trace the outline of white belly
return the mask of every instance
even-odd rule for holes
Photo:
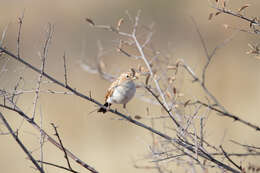
[[[133,97],[136,91],[135,83],[132,81],[130,81],[122,85],[115,87],[114,91],[112,95],[107,100],[108,103],[123,104],[125,104],[130,101]]]

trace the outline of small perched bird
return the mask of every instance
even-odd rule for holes
[[[97,111],[100,112],[106,113],[107,111],[107,109],[106,108],[111,106],[111,104],[123,104],[125,109],[127,103],[132,99],[135,94],[136,90],[136,88],[135,84],[133,80],[136,78],[135,73],[133,70],[131,74],[131,72],[122,73],[111,85],[107,91],[107,93],[105,97],[105,104]]]

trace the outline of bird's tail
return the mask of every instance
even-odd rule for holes
[[[99,112],[106,113],[108,111],[106,110],[108,109],[104,108],[105,107],[109,107],[111,104],[107,102],[103,105],[103,107],[102,107],[97,111]]]

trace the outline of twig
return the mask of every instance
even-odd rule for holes
[[[234,16],[244,20],[248,22],[252,25],[253,24],[259,26],[260,26],[260,25],[259,21],[258,23],[257,20],[253,19],[250,19],[238,13],[235,13],[230,10],[228,10],[224,8],[220,8],[213,6],[211,7],[219,11],[220,12]]]
[[[200,119],[200,143],[201,147],[203,147],[203,143],[204,137],[203,132],[204,134],[203,130],[204,132],[203,128],[204,128],[203,122],[204,118],[202,116]]]
[[[63,150],[65,159],[66,159],[69,170],[73,170],[70,164],[69,158],[68,158],[66,150],[64,147],[58,132],[57,129],[57,128],[54,123],[51,123],[51,124],[53,127],[55,131],[55,134],[53,135],[57,136],[59,142],[62,149]]]
[[[169,115],[177,126],[176,121],[171,111],[170,110],[165,98],[165,97],[162,91],[156,78],[155,77],[150,64],[147,59],[139,42],[136,37],[135,32],[136,31],[133,31],[132,38],[134,41],[138,50],[141,55],[141,57],[146,65],[146,66],[148,69],[152,79],[153,79],[153,80],[155,84],[156,88],[160,94],[160,95],[162,98],[164,106],[169,114]],[[139,19],[137,17],[136,19],[136,23],[137,23]],[[178,115],[177,113],[176,115]]]
[[[130,117],[123,114],[115,110],[111,109],[107,110],[119,116],[136,125],[146,129],[170,141],[172,141],[178,144],[179,145],[184,147],[192,152],[195,152],[194,149],[185,143],[177,139],[171,138],[171,137],[156,130],[140,122],[135,120]],[[49,75],[45,72],[43,72],[43,76],[60,86],[67,89],[72,92],[76,95],[82,98],[94,103],[99,106],[102,107],[103,105],[94,99],[87,96],[79,92],[72,88],[73,87],[68,86]],[[199,152],[198,154],[202,157],[220,166],[221,167],[234,173],[238,173],[240,172],[223,163],[213,158],[199,148]],[[37,68],[29,63],[23,59],[16,56],[2,47],[0,47],[0,51],[1,50],[8,55],[14,59],[25,65],[34,71],[38,73],[42,72]],[[74,155],[70,152],[70,157],[73,157],[78,163],[83,164],[77,160],[76,160]],[[0,107],[4,107],[8,109],[12,110],[12,109],[6,107],[8,106],[1,104],[0,103]],[[22,112],[17,110],[13,110],[20,114]],[[61,149],[61,146],[58,144],[55,145]],[[87,166],[87,170],[89,168],[88,164]],[[68,152],[67,150],[67,153],[69,156]],[[56,140],[55,142],[52,143],[56,143]],[[48,139],[49,141],[49,136]]]
[[[22,16],[20,17],[18,17],[18,24],[19,22],[18,29],[17,44],[17,55],[20,59],[20,44],[21,34],[21,30],[23,22],[25,9],[24,9],[22,13]]]
[[[0,104],[0,107],[4,108],[8,110],[13,111],[17,113],[21,116],[29,123],[35,128],[40,131],[41,131],[48,141],[52,143],[52,144],[58,148],[63,151],[63,150],[60,144],[49,135],[42,129],[40,127],[37,123],[30,118],[16,106],[15,107],[15,108],[10,107],[6,105]],[[75,162],[79,164],[93,173],[99,173],[95,169],[86,163],[81,160],[71,152],[67,149],[65,149],[68,156],[74,160]]]
[[[64,68],[64,73],[65,85],[67,86],[68,85],[67,76],[67,67],[66,60],[66,56],[65,51],[63,56]]]
[[[1,39],[0,46],[3,46],[4,41],[6,36],[7,28],[8,30],[8,25],[7,25],[2,33],[2,38]]]
[[[38,170],[42,173],[44,173],[44,171],[39,165],[32,155],[31,155],[29,150],[28,152],[28,150],[21,141],[15,133],[5,118],[1,112],[0,113],[0,117],[7,128],[8,130],[11,134],[18,144],[29,158]]]
[[[222,146],[220,144],[220,149],[221,149],[224,155],[228,160],[229,161],[236,167],[240,170],[242,171],[242,167],[236,164],[228,155],[224,150]]]
[[[242,144],[233,140],[229,140],[233,143],[239,145],[243,147],[247,148],[248,151],[252,151],[252,149],[260,150],[260,147],[253,146]]]
[[[127,116],[115,110],[109,109],[108,111],[113,113],[123,118],[136,125],[144,128],[160,136],[181,146],[194,153],[196,153],[195,152],[191,144],[186,144],[188,143],[171,137],[156,130],[140,122],[133,119],[129,116]],[[215,159],[199,148],[199,150],[198,155],[199,155],[204,158],[213,162],[221,167],[234,173],[239,173],[239,172],[225,164]],[[14,108],[6,106],[7,105],[0,104],[0,107],[2,107],[15,112],[19,114],[23,117],[36,128],[40,131],[40,127],[25,114],[20,110],[18,110]],[[74,160],[92,172],[97,173],[97,171],[96,170],[77,158],[76,156],[67,150],[66,149],[67,154]],[[46,133],[42,130],[46,137],[49,141],[60,149],[62,150],[62,148],[58,142],[57,142]],[[102,104],[93,99],[92,100],[92,101],[101,107],[103,106]],[[79,93],[78,94],[74,94],[84,98],[88,98],[88,97],[84,95]]]
[[[236,33],[231,35],[231,36],[226,39],[215,47],[211,53],[209,53],[209,52],[206,45],[205,41],[198,27],[196,22],[192,16],[191,18],[193,23],[199,36],[202,46],[204,50],[205,56],[206,54],[207,61],[203,68],[202,77],[201,77],[202,79],[200,83],[205,92],[206,92],[215,103],[216,104],[224,111],[227,112],[227,111],[219,102],[208,90],[206,87],[205,81],[206,79],[206,72],[211,61],[213,57],[216,53],[218,49],[219,49],[225,45],[233,38]],[[196,80],[198,81],[198,77]]]
[[[164,93],[163,93],[157,80],[155,77],[150,64],[143,51],[143,48],[139,41],[137,40],[136,33],[137,28],[140,16],[141,11],[139,10],[136,15],[135,20],[133,24],[134,25],[133,30],[131,34],[122,32],[120,32],[113,27],[112,26],[102,25],[96,25],[94,21],[88,18],[86,20],[92,27],[99,28],[111,31],[116,33],[122,36],[125,36],[132,39],[136,46],[138,51],[140,54],[145,64],[148,69],[151,76],[152,77],[157,89],[160,94],[161,98],[162,96],[163,103],[169,112],[171,119],[174,119],[174,117],[171,111],[170,110],[165,98]],[[177,116],[179,115],[177,114],[176,114]]]
[[[40,157],[41,163],[40,161],[41,165],[41,168],[44,169],[43,166],[43,162],[42,164],[43,160],[43,150],[44,138],[44,134],[42,133],[42,129],[40,132]],[[43,129],[42,127],[43,123],[43,115],[40,107],[40,128]]]
[[[152,94],[159,103],[163,108],[170,116],[178,128],[179,126],[180,128],[180,124],[175,120],[175,118],[170,115],[170,109],[169,111],[161,101],[157,95],[151,90],[149,86],[145,86],[145,89]]]
[[[74,170],[69,169],[63,166],[62,166],[48,162],[43,161],[39,160],[37,160],[37,162],[41,162],[40,163],[48,165],[62,169],[67,171],[75,173],[80,173]]]
[[[237,121],[250,127],[255,129],[256,131],[260,131],[260,127],[250,123],[244,120],[243,120],[237,116],[229,113],[227,112],[225,112],[216,108],[212,106],[207,104],[200,101],[195,102],[199,104],[200,104],[210,109],[219,113],[221,114],[219,115],[225,116],[231,118],[235,121]]]
[[[53,28],[51,24],[49,24],[48,27],[47,35],[46,39],[44,43],[43,52],[40,56],[42,62],[41,67],[41,73],[39,75],[38,82],[37,80],[37,85],[35,91],[35,96],[33,104],[33,109],[32,120],[34,120],[36,113],[36,109],[37,103],[39,96],[39,92],[42,80],[43,74],[45,67],[46,60],[48,51],[48,47],[52,37],[53,32]]]

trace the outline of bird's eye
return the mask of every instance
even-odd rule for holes
[[[128,75],[125,77],[129,78],[131,76]]]

